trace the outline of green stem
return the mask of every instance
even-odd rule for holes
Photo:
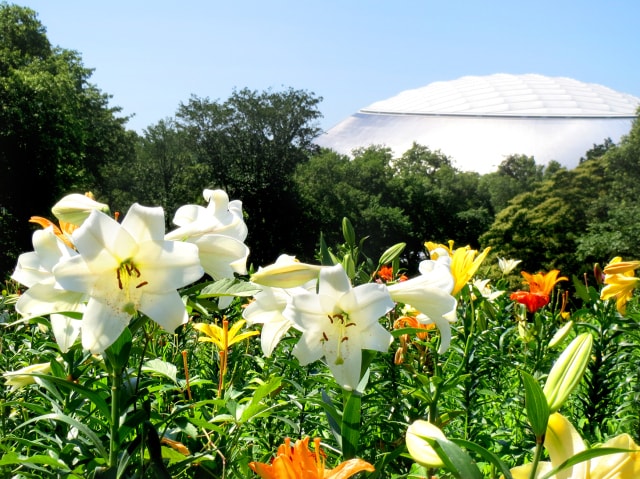
[[[120,403],[120,399],[123,379],[122,378],[122,368],[114,368],[111,373],[111,413],[110,436],[110,445],[109,468],[116,468],[118,464],[119,443]]]
[[[442,383],[441,381],[435,381],[431,380],[429,385],[433,385],[434,390],[431,393],[432,400],[428,408],[428,416],[427,418],[430,423],[437,425],[439,424],[438,417],[439,417],[438,404],[439,399],[441,392],[440,387]],[[433,377],[438,377],[442,374],[439,366],[439,355],[435,349],[433,352]]]
[[[539,462],[542,457],[543,449],[544,437],[540,438],[536,438],[536,447],[530,477],[530,479],[535,479],[538,466]]]

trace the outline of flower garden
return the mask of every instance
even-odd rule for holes
[[[69,194],[53,206],[51,218],[31,218],[42,227],[33,233],[33,251],[23,253],[1,296],[0,368],[5,383],[0,394],[0,476],[10,478],[435,478],[640,478],[640,408],[638,310],[634,294],[640,262],[618,257],[584,277],[566,277],[561,271],[519,272],[517,259],[502,258],[499,251],[477,251],[463,245],[426,242],[420,264],[405,264],[403,244],[390,245],[375,258],[364,255],[365,238],[345,219],[342,225],[343,243],[332,247],[321,240],[315,264],[298,261],[294,251],[285,251],[272,265],[249,266],[242,203],[220,190],[204,190],[204,205],[184,205],[175,212],[172,231],[165,232],[165,211],[135,204],[122,217],[89,195]]]

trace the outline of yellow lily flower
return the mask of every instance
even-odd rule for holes
[[[204,323],[196,323],[192,326],[205,335],[198,338],[199,342],[212,342],[219,348],[220,363],[218,397],[222,392],[224,384],[224,379],[227,369],[228,350],[230,346],[239,342],[252,336],[258,335],[259,331],[250,331],[238,334],[247,321],[243,320],[238,320],[229,331],[228,320],[224,318],[222,327],[214,324]]]
[[[284,443],[278,449],[276,457],[269,464],[256,462],[249,463],[249,467],[263,479],[347,479],[362,471],[374,472],[374,467],[366,461],[359,459],[352,459],[343,462],[332,470],[325,469],[325,455],[320,446],[320,438],[315,438],[314,443],[314,452],[309,451],[309,437],[302,440],[298,440],[292,447],[290,439],[286,438]]]
[[[192,326],[197,330],[205,334],[205,335],[198,338],[199,341],[204,342],[212,342],[222,351],[226,351],[231,346],[245,339],[259,334],[259,331],[250,331],[239,334],[238,333],[243,327],[247,321],[243,320],[238,320],[229,330],[228,325],[228,320],[224,319],[222,327],[214,324],[204,323],[196,323]]]
[[[607,265],[604,269],[605,276],[604,281],[605,286],[601,292],[601,300],[615,299],[617,309],[620,314],[624,315],[626,311],[626,304],[633,297],[633,292],[640,280],[640,278],[634,276],[634,272],[640,265],[640,261],[631,261],[623,262],[621,257],[614,257]]]
[[[628,434],[621,434],[605,442],[601,447],[608,447],[626,449],[633,451],[599,456],[566,469],[551,477],[551,479],[632,479],[640,477],[640,448]],[[565,417],[558,413],[554,413],[550,416],[544,445],[550,456],[551,462],[541,462],[536,473],[536,478],[541,477],[547,472],[561,464],[574,455],[587,449],[585,443],[573,426]],[[532,463],[510,469],[514,479],[529,479]]]
[[[455,281],[453,290],[451,294],[454,296],[470,281],[490,251],[490,247],[485,248],[479,255],[477,250],[473,250],[468,246],[453,249],[454,242],[451,239],[448,246],[431,242],[426,242],[425,246],[429,252],[431,259],[436,260],[440,255],[448,253],[451,258],[451,271]]]

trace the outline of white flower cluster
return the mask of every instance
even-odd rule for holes
[[[240,201],[230,201],[226,193],[220,190],[205,190],[203,194],[209,206],[185,205],[176,212],[174,222],[179,228],[165,235],[164,209],[133,205],[120,223],[106,213],[107,206],[80,194],[67,195],[51,210],[60,223],[60,228],[53,224],[33,234],[34,251],[20,255],[12,279],[30,288],[17,300],[16,309],[25,318],[50,314],[53,333],[61,351],[69,350],[81,331],[83,348],[93,353],[103,353],[120,335],[137,312],[142,312],[169,332],[188,321],[185,307],[177,289],[196,281],[206,273],[217,279],[246,273],[246,261],[250,251],[244,243],[247,233]],[[64,313],[82,313],[82,320],[76,320]]]
[[[421,312],[421,320],[424,324],[435,323],[441,332],[441,353],[447,349],[451,338],[450,325],[456,318],[456,300],[451,294],[454,283],[447,256],[438,261],[426,260],[419,265],[420,276],[388,286],[384,284],[369,283],[353,287],[341,264],[323,267],[297,262],[293,256],[282,255],[274,264],[261,269],[251,277],[253,282],[266,286],[245,310],[243,316],[249,324],[263,323],[261,340],[264,354],[269,356],[286,332],[292,327],[303,332],[292,352],[303,366],[323,358],[340,386],[348,390],[357,389],[361,379],[362,349],[385,352],[392,342],[392,335],[378,321],[394,307],[396,302],[410,304]]]

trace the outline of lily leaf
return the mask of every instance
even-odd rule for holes
[[[544,392],[536,379],[526,372],[522,371],[520,373],[523,381],[525,392],[525,403],[528,419],[534,433],[537,439],[543,438],[546,432],[547,426],[549,420],[550,410]]]
[[[224,296],[236,296],[247,297],[252,296],[260,292],[262,288],[252,283],[240,280],[236,278],[224,278],[204,287],[198,296],[198,298],[206,298]]]

